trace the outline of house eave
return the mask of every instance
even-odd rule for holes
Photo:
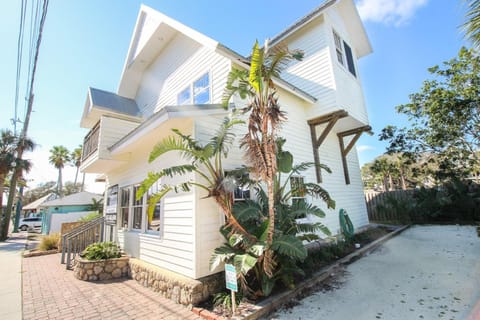
[[[110,147],[108,149],[112,155],[120,154],[123,150],[137,141],[142,137],[151,131],[170,120],[178,118],[193,118],[218,115],[228,115],[229,110],[218,104],[212,104],[208,105],[173,106],[166,106],[146,120],[140,125]]]

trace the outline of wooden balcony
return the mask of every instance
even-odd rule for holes
[[[100,121],[99,120],[89,133],[85,136],[83,145],[82,160],[83,161],[86,159],[96,151],[98,150],[99,144],[100,125]]]

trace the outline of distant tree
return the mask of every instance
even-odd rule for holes
[[[67,148],[63,146],[54,146],[50,151],[50,155],[49,160],[52,165],[57,169],[58,169],[57,192],[63,198],[63,187],[62,174],[62,170],[66,164],[70,161],[70,154]]]
[[[66,181],[63,187],[63,195],[65,196],[80,192],[82,187],[82,184],[80,183],[74,183],[70,181]]]
[[[410,103],[397,106],[397,112],[407,115],[411,125],[406,128],[397,128],[389,125],[381,131],[380,139],[389,142],[388,152],[401,152],[418,156],[428,154],[433,155],[438,169],[435,174],[438,179],[446,179],[450,177],[463,178],[478,174],[480,160],[477,152],[480,147],[480,58],[475,51],[462,48],[457,57],[445,62],[442,67],[436,66],[428,69],[435,79],[425,81],[419,93],[410,94]]]
[[[78,147],[73,150],[70,156],[71,157],[72,165],[77,168],[76,169],[74,184],[75,185],[77,184],[77,180],[79,171],[79,168],[81,164],[82,152],[82,145],[79,145]]]
[[[464,25],[463,23],[462,27],[466,37],[471,40],[472,44],[478,49],[480,49],[480,0],[464,0],[467,8]]]
[[[53,181],[48,181],[50,182],[43,183],[34,188],[31,189],[26,192],[25,193],[23,197],[23,202],[26,204],[30,203],[43,197],[53,192],[56,192],[55,187],[57,182]]]

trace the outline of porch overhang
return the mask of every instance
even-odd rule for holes
[[[316,177],[318,183],[322,182],[319,149],[322,144],[335,127],[335,131],[339,139],[341,154],[345,177],[346,184],[350,184],[350,181],[346,159],[347,154],[349,153],[363,132],[371,132],[371,127],[349,115],[347,111],[341,109],[307,121],[310,128],[313,152],[314,161],[316,165]],[[346,146],[344,138],[352,136],[353,137]]]
[[[168,122],[174,122],[175,120],[179,120],[183,121],[200,117],[220,115],[227,115],[230,111],[219,104],[208,104],[206,105],[194,105],[172,106],[166,106],[145,121],[135,129],[130,132],[117,142],[108,148],[108,149],[113,156],[118,155],[126,151],[130,147],[142,139],[154,130],[162,126]]]

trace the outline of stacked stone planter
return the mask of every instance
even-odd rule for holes
[[[129,262],[131,277],[142,285],[152,290],[161,294],[165,297],[179,304],[187,305],[194,305],[207,299],[212,294],[221,291],[225,285],[225,281],[222,273],[209,276],[196,280],[184,276],[158,267],[141,260],[131,258]]]
[[[117,258],[93,261],[88,260],[77,257],[74,270],[74,276],[78,279],[86,281],[99,281],[113,279],[123,278],[127,278],[129,274],[129,256],[122,256],[124,257]]]

